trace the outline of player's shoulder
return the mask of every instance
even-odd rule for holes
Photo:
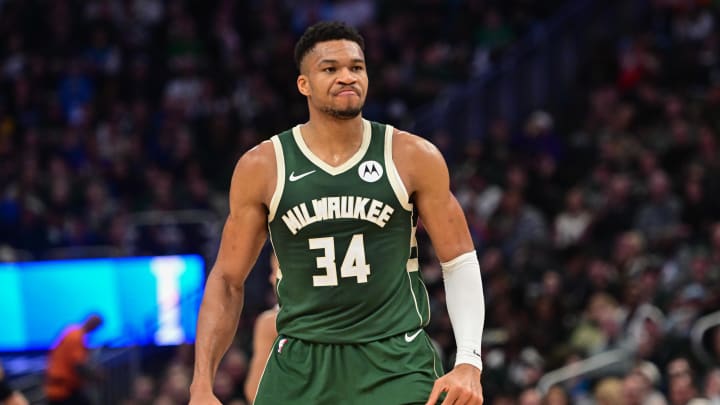
[[[270,181],[274,178],[276,170],[276,159],[274,149],[271,140],[265,140],[242,154],[236,163],[233,176],[236,179],[242,180],[242,183],[250,185]]]
[[[277,148],[282,148],[280,139],[292,136],[292,129],[288,129],[278,133],[259,143],[244,153],[237,161],[236,168],[244,169],[247,168],[252,170],[267,169],[266,173],[273,173],[277,163]]]
[[[420,136],[405,130],[394,128],[393,133],[393,149],[404,154],[410,154],[414,156],[422,157],[423,155],[430,156],[441,157],[441,154],[437,147],[430,141]]]
[[[268,166],[274,166],[275,162],[275,153],[271,140],[265,140],[243,153],[238,160],[237,167],[241,168],[252,168]]]
[[[258,144],[244,153],[240,157],[237,162],[234,169],[231,182],[231,199],[248,200],[254,200],[264,202],[269,201],[275,183],[276,175],[276,159],[272,144],[268,139]]]

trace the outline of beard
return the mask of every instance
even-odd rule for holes
[[[326,107],[321,110],[331,116],[338,119],[346,120],[351,119],[356,117],[360,114],[362,110],[362,106],[357,107],[350,107],[343,109],[338,109],[330,107]]]

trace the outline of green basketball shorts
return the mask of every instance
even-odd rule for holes
[[[255,405],[406,405],[425,404],[428,398],[435,380],[443,374],[439,357],[426,333],[419,330],[364,344],[325,344],[308,342],[280,335],[276,340],[259,385]]]

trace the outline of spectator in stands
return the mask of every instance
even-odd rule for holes
[[[683,375],[675,376],[671,376],[669,380],[668,396],[670,405],[686,405],[693,399],[697,398],[698,390],[692,378],[688,373]]]
[[[550,387],[547,392],[543,398],[543,405],[571,405],[571,398],[569,394],[566,389],[562,386],[557,384]]]
[[[674,243],[680,238],[686,236],[686,231],[680,222],[682,206],[672,191],[668,176],[662,171],[658,170],[652,173],[647,181],[648,194],[649,200],[640,206],[635,219],[635,227],[641,231],[652,247],[664,248],[669,244]]]
[[[553,238],[555,248],[562,249],[582,242],[591,223],[593,218],[591,213],[586,207],[584,201],[584,197],[580,189],[576,188],[568,191],[565,196],[565,207],[555,218],[553,230]]]
[[[703,393],[706,398],[709,399],[711,405],[720,405],[720,368],[716,367],[712,367],[706,374],[705,379],[703,383]]]
[[[377,1],[251,2],[132,1],[40,2],[0,0],[0,242],[5,258],[29,260],[64,254],[79,245],[106,244],[123,254],[160,254],[192,247],[180,229],[134,238],[133,216],[137,211],[182,209],[227,210],[220,196],[229,180],[216,173],[229,173],[238,156],[265,135],[299,119],[304,101],[278,97],[288,93],[285,79],[294,67],[273,63],[298,33],[315,20],[332,15],[350,16],[368,35],[368,53],[381,84],[368,102],[368,118],[392,117],[396,123],[437,119],[416,109],[457,82],[465,93],[475,94],[475,82],[459,83],[470,76],[481,78],[529,30],[553,38],[539,23],[562,2],[580,10],[580,3],[567,1],[455,2],[409,0],[409,4]],[[481,255],[503,249],[502,264],[488,280],[486,296],[493,299],[487,323],[510,337],[511,344],[499,348],[512,360],[530,312],[522,297],[533,297],[543,275],[556,268],[564,304],[553,320],[579,332],[588,326],[582,314],[590,297],[602,292],[619,300],[618,307],[648,301],[670,317],[655,327],[684,333],[698,315],[720,307],[720,209],[719,85],[718,4],[707,1],[595,2],[617,17],[637,16],[633,24],[620,23],[604,32],[602,45],[587,47],[598,60],[567,60],[565,66],[590,80],[570,91],[556,87],[567,104],[531,106],[545,110],[520,123],[510,90],[497,104],[476,96],[478,103],[498,105],[488,127],[470,135],[445,128],[449,165],[461,167],[453,184],[467,192],[464,205],[477,219],[472,233]],[[529,222],[549,224],[557,235],[551,195],[536,192],[539,187],[559,198],[580,187],[592,222],[580,246],[534,252],[519,247],[515,223],[528,222],[497,207],[503,193],[514,189],[535,212]],[[659,332],[639,355],[663,365],[689,343]],[[647,200],[656,173],[666,173],[664,198]],[[448,341],[442,311],[433,310],[432,326],[439,341]],[[238,336],[239,349],[248,352],[253,327],[243,327]],[[451,114],[465,114],[450,95],[439,103]],[[527,77],[558,77],[541,62]],[[555,350],[563,347],[563,339],[548,334],[543,344]],[[536,99],[537,89],[517,80],[517,91]],[[720,361],[720,331],[712,348],[716,361]],[[706,275],[691,285],[690,275],[705,267]],[[442,294],[431,294],[432,308],[441,308]],[[249,326],[258,313],[248,312],[242,323]],[[659,264],[647,271],[648,257],[658,257]],[[686,258],[705,255],[707,265]],[[422,29],[411,23],[415,18],[424,22]],[[629,324],[621,322],[617,327],[624,333]],[[567,29],[583,35],[582,26]],[[538,159],[519,159],[525,153]],[[427,263],[428,275],[435,263]]]
[[[521,391],[518,397],[518,405],[542,405],[542,393],[536,388],[532,387]]]
[[[45,386],[45,392],[49,405],[84,405],[92,403],[84,391],[88,381],[95,380],[102,377],[100,371],[90,362],[89,351],[86,340],[88,335],[100,327],[104,321],[99,315],[93,314],[87,317],[82,324],[69,326],[62,334],[53,347],[48,357]]]
[[[159,398],[161,398],[165,401],[169,401],[170,404],[187,404],[189,401],[189,392],[188,388],[190,384],[191,376],[191,371],[185,365],[178,363],[173,363],[166,371],[164,377],[160,383]]]
[[[615,267],[620,277],[626,277],[637,273],[638,269],[642,268],[646,262],[647,243],[645,237],[639,232],[634,230],[620,234],[615,241],[612,251],[612,263]]]
[[[624,405],[623,381],[616,377],[606,377],[600,379],[595,386],[593,393],[596,405]]]
[[[233,379],[227,371],[220,369],[216,373],[215,378],[213,382],[213,392],[220,402],[224,404],[236,399],[237,399]]]
[[[625,405],[666,405],[667,403],[664,397],[657,392],[653,392],[652,387],[645,376],[642,373],[633,371],[624,377],[623,382],[623,397]]]
[[[547,236],[546,222],[538,210],[534,207],[526,203],[522,191],[515,189],[509,189],[504,192],[498,209],[494,212],[489,221],[488,226],[490,241],[501,244],[504,255],[508,258],[518,259],[517,254],[536,244],[542,244]]]
[[[716,278],[720,271],[720,222],[715,222],[709,227],[708,238],[708,246],[709,252],[708,256],[710,261],[710,265],[712,268]]]
[[[707,300],[707,294],[706,290],[703,286],[696,284],[688,284],[681,287],[676,293],[673,300],[668,305],[668,309],[666,325],[668,335],[677,339],[683,342],[689,338],[690,330],[695,320],[701,316],[705,301]]]
[[[668,397],[670,405],[684,405],[688,403],[693,399],[698,397],[699,391],[696,380],[696,372],[687,356],[680,356],[674,358],[667,364],[666,369]]]
[[[28,405],[28,402],[24,395],[19,391],[13,389],[7,382],[5,378],[5,374],[4,369],[0,362],[0,405]]]
[[[592,239],[596,241],[603,252],[607,251],[616,236],[631,229],[633,224],[635,207],[632,197],[632,190],[633,184],[629,175],[621,173],[613,174],[605,173],[602,166],[596,168],[603,176],[607,175],[608,179],[605,183],[599,185],[600,190],[588,190],[589,184],[584,187],[591,195],[591,201],[594,193],[596,201],[594,220],[592,226]]]
[[[226,390],[228,392],[228,399],[240,399],[244,398],[244,387],[248,374],[248,358],[245,352],[238,343],[229,349],[222,361],[219,367],[219,372],[224,373],[228,380],[223,382],[227,385]],[[262,366],[264,367],[264,362]]]
[[[156,381],[151,375],[140,375],[135,377],[132,383],[131,390],[129,398],[122,402],[122,405],[152,405],[157,393],[156,392]]]
[[[622,337],[622,327],[625,317],[625,313],[618,303],[616,299],[606,293],[598,292],[591,297],[587,306],[583,319],[571,333],[569,341],[572,347],[580,350],[589,356],[611,348],[617,347]]]
[[[538,351],[532,347],[525,347],[509,362],[508,369],[508,374],[514,387],[521,390],[536,386],[539,380],[542,376],[542,372],[545,361]]]

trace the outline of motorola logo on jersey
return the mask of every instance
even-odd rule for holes
[[[359,177],[363,180],[367,182],[371,183],[375,182],[381,178],[383,174],[383,167],[376,161],[370,160],[364,162],[360,164],[358,171]]]

